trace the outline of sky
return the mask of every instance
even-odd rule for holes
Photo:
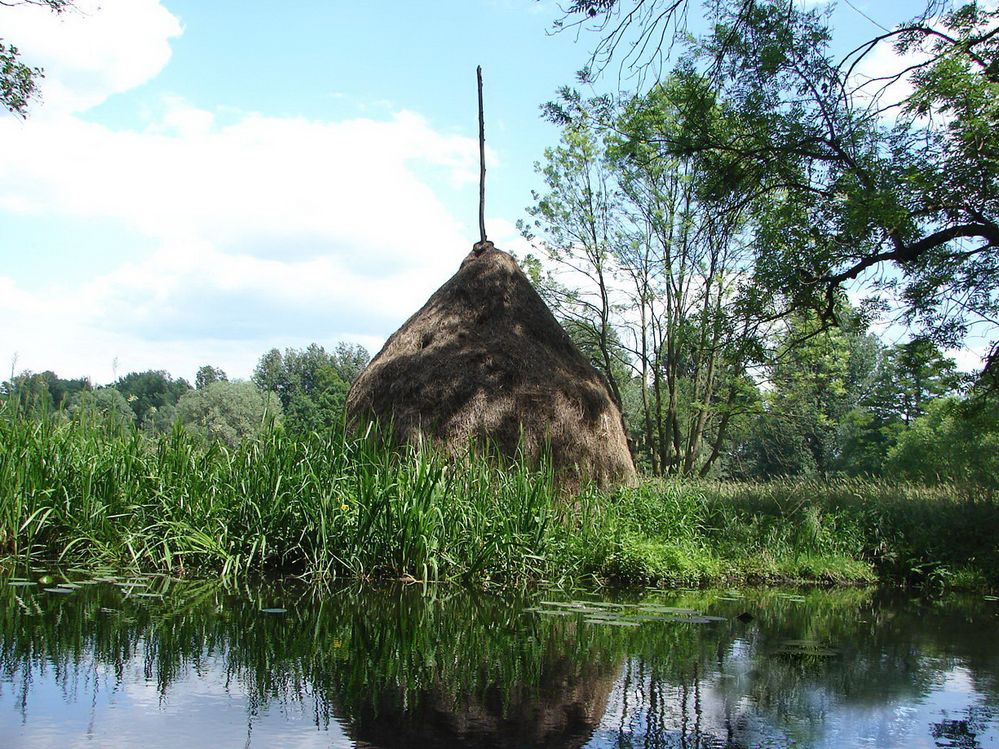
[[[75,10],[57,16],[39,7],[0,7],[0,37],[18,46],[25,62],[45,68],[41,99],[33,103],[26,119],[0,114],[0,380],[11,371],[54,369],[62,377],[87,377],[99,385],[131,371],[162,369],[189,380],[204,363],[223,368],[232,377],[248,378],[261,354],[270,349],[359,342],[373,352],[453,273],[478,237],[478,159],[475,66],[484,69],[487,158],[487,231],[502,250],[527,250],[515,227],[539,185],[533,166],[559,137],[538,109],[586,63],[594,35],[550,32],[561,12],[554,0],[455,0],[362,2],[341,0],[77,0]],[[863,3],[856,0],[836,10],[843,33],[870,34],[907,17],[906,3]]]

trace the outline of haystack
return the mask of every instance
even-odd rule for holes
[[[603,377],[590,364],[556,320],[514,259],[487,242],[481,252],[472,251],[463,261],[458,272],[433,294],[426,304],[394,333],[353,385],[347,399],[348,422],[355,428],[371,419],[392,427],[395,439],[409,441],[431,437],[440,448],[462,454],[471,443],[486,444],[513,458],[520,443],[528,459],[534,461],[548,448],[559,482],[567,487],[591,480],[603,486],[630,481],[635,475],[620,412]]]

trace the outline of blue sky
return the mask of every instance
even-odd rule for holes
[[[57,17],[39,8],[0,8],[0,35],[19,45],[26,61],[46,67],[43,95],[26,120],[0,115],[0,316],[0,366],[90,377],[98,384],[130,371],[159,367],[189,379],[206,362],[245,378],[266,349],[350,340],[374,351],[455,269],[478,235],[475,65],[484,67],[488,150],[487,228],[503,249],[524,249],[515,229],[536,184],[532,166],[557,139],[556,129],[539,118],[539,107],[584,64],[594,37],[548,33],[560,10],[551,0],[435,0],[428,2],[185,0],[78,0],[79,11]],[[852,4],[887,26],[908,16],[912,3],[860,4]],[[847,35],[877,32],[870,22],[847,4],[836,11],[840,30]]]

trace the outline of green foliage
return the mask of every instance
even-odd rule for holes
[[[115,429],[124,429],[131,426],[135,423],[134,413],[126,398],[115,388],[110,387],[82,391],[73,397],[67,410],[73,420],[103,421],[106,426]]]
[[[48,370],[40,373],[23,372],[4,384],[0,392],[4,400],[12,399],[19,403],[21,408],[29,411],[42,412],[54,411],[68,406],[74,396],[91,388],[90,381],[84,378],[72,379],[62,379],[54,372]]]
[[[827,322],[833,320],[842,288],[865,288],[864,310],[896,309],[904,321],[943,348],[960,346],[970,328],[994,338],[999,310],[999,148],[993,135],[999,126],[999,10],[981,2],[941,3],[928,0],[921,14],[859,44],[844,56],[835,52],[832,10],[787,0],[727,0],[706,5],[708,32],[695,38],[684,24],[691,3],[682,0],[664,7],[650,0],[609,0],[598,5],[577,2],[566,14],[607,13],[593,59],[603,69],[614,55],[640,79],[665,63],[674,63],[673,73],[705,72],[706,87],[677,92],[667,79],[656,88],[681,103],[677,125],[665,138],[659,128],[633,130],[634,148],[666,164],[694,155],[708,166],[697,182],[701,195],[745,186],[754,259],[748,295],[777,314],[804,307],[819,311]],[[902,54],[872,74],[862,72],[889,45]],[[639,102],[639,121],[653,122],[660,107],[650,99]],[[999,352],[994,339],[985,366],[991,366]],[[687,50],[679,59],[668,60],[674,50]],[[564,106],[549,109],[567,117]]]
[[[21,62],[19,49],[15,45],[0,39],[0,104],[10,112],[22,117],[26,116],[29,101],[37,94],[37,80],[45,75],[40,67],[32,67]],[[73,0],[16,0],[12,3],[8,2],[2,5],[21,4],[28,4],[47,7],[54,12],[60,13],[72,5]]]
[[[213,383],[221,381],[228,381],[228,378],[224,370],[210,365],[204,365],[198,369],[195,379],[195,387],[199,390]]]
[[[281,422],[281,406],[275,395],[268,393],[263,393],[251,382],[230,382],[226,380],[217,380],[195,390],[190,390],[181,397],[176,407],[176,417],[194,434],[209,440],[218,440],[232,449],[244,440],[261,434],[273,424]]]
[[[877,364],[878,346],[876,339],[864,334],[858,323],[833,329],[825,328],[813,313],[799,313],[790,317],[778,349],[768,364],[767,377],[771,387],[762,395],[762,406],[738,451],[738,461],[729,469],[732,474],[768,479],[781,476],[824,474],[842,466],[842,440],[854,434],[843,426],[864,417],[854,413],[864,394],[870,391]],[[847,321],[849,309],[841,314]]]
[[[273,349],[262,356],[253,373],[253,381],[262,391],[276,394],[283,408],[285,428],[292,433],[303,435],[311,432],[342,428],[346,397],[350,385],[368,363],[369,356],[365,348],[340,342],[331,354],[315,342],[303,350],[288,348],[283,354],[277,349]]]
[[[740,282],[748,252],[739,237],[746,185],[717,173],[718,164],[697,154],[678,156],[663,145],[682,137],[682,113],[695,109],[722,129],[728,126],[703,77],[688,71],[673,75],[646,95],[618,101],[606,96],[586,101],[576,91],[562,89],[559,102],[547,105],[548,116],[562,126],[561,141],[536,168],[546,188],[528,209],[532,221],[519,226],[538,254],[524,259],[534,282],[574,339],[608,380],[613,395],[623,405],[640,462],[655,473],[707,475],[721,455],[744,410],[748,380],[745,372],[759,344],[746,310],[759,306],[740,297]]]
[[[137,423],[141,424],[145,421],[150,409],[161,409],[167,406],[176,406],[181,397],[191,389],[190,384],[182,378],[174,379],[164,370],[149,370],[142,372],[132,372],[120,378],[114,383],[114,387],[125,397],[134,412]]]
[[[28,101],[36,92],[36,79],[43,76],[41,68],[32,68],[19,61],[19,49],[11,44],[6,44],[0,41],[0,102],[8,111],[26,117]]]
[[[932,488],[866,480],[768,484],[655,481],[609,493],[588,489],[573,499],[555,494],[550,470],[530,471],[521,463],[497,464],[473,453],[457,460],[421,446],[390,450],[373,434],[353,439],[332,433],[296,437],[271,428],[232,447],[195,437],[180,424],[155,440],[111,419],[29,418],[6,405],[0,415],[0,553],[132,565],[141,569],[237,576],[269,570],[323,577],[401,577],[508,582],[545,579],[568,582],[593,579],[639,584],[697,584],[742,580],[775,581],[793,579],[869,581],[878,573],[917,581],[951,575],[992,585],[999,582],[999,551],[994,542],[999,513],[994,495],[971,486],[945,485]]]
[[[943,481],[971,482],[999,490],[999,412],[994,401],[984,408],[978,408],[954,398],[937,398],[929,404],[924,414],[916,418],[908,429],[901,433],[896,444],[888,454],[887,469],[890,474],[928,483]]]

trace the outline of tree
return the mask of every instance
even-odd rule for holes
[[[351,344],[344,342],[338,342],[331,357],[331,365],[343,381],[349,384],[355,380],[365,368],[370,360],[370,355],[366,348],[358,344]]]
[[[59,410],[68,406],[72,397],[76,394],[91,388],[89,380],[85,378],[71,379],[60,378],[55,372],[49,370],[39,373],[25,371],[11,379],[5,388],[9,396],[14,397],[24,409],[38,412]]]
[[[8,111],[26,118],[29,101],[37,94],[37,81],[45,75],[40,67],[32,67],[21,62],[19,49],[14,45],[0,38],[0,102]],[[33,5],[45,7],[56,13],[62,13],[71,6],[73,0],[4,0],[0,5],[8,7],[18,5]]]
[[[245,439],[254,437],[274,422],[281,422],[281,408],[278,400],[272,393],[263,393],[251,382],[229,382],[220,380],[209,384],[200,389],[188,390],[177,403],[176,410],[179,419],[190,431],[207,439],[220,441],[232,449]]]
[[[908,425],[925,412],[929,402],[935,398],[954,393],[959,387],[961,379],[953,359],[944,356],[934,342],[924,339],[915,339],[903,344],[899,344],[887,349],[872,408],[886,421],[894,417]]]
[[[774,295],[787,311],[807,307],[818,311],[826,322],[834,321],[840,291],[846,284],[866,283],[872,306],[899,304],[900,317],[942,347],[959,345],[971,324],[996,334],[999,316],[999,143],[992,135],[999,127],[999,13],[970,2],[943,13],[944,3],[930,1],[922,15],[868,41],[840,59],[830,52],[832,32],[820,10],[803,10],[795,0],[725,0],[717,4],[711,32],[689,48],[688,65],[706,72],[736,126],[719,130],[695,108],[687,110],[680,137],[659,144],[673,154],[707,153],[736,166],[729,176],[753,186],[756,263],[754,279],[763,292]],[[679,39],[688,2],[684,0],[603,0],[571,4],[568,19],[596,17],[605,35],[597,47],[604,65],[631,32],[643,43],[625,48],[624,64],[641,69],[670,51],[655,41]],[[883,44],[922,58],[911,67],[900,58],[895,69],[865,80],[856,74],[864,61]],[[913,93],[892,102],[890,84],[909,76]],[[999,348],[994,338],[985,368],[995,367]]]
[[[900,439],[904,439],[915,421],[922,416],[936,399],[956,393],[962,381],[952,360],[945,357],[933,343],[924,339],[915,339],[909,342],[879,349],[876,354],[877,365],[872,377],[868,378],[870,385],[862,392],[855,407],[841,419],[839,427],[837,469],[846,473],[879,475],[884,472],[889,454]]]
[[[195,379],[195,387],[199,390],[214,382],[225,381],[229,380],[224,370],[208,365],[204,365],[198,369]]]
[[[149,370],[142,372],[131,372],[115,381],[114,387],[124,395],[133,410],[137,423],[142,424],[151,408],[161,409],[165,406],[176,405],[181,396],[191,389],[190,384],[182,378],[174,379],[164,370]]]
[[[861,401],[870,390],[876,369],[877,355],[876,343],[847,308],[838,313],[847,324],[839,328],[824,328],[814,313],[800,312],[788,318],[780,346],[767,367],[768,388],[763,396],[762,408],[740,452],[744,471],[753,477],[762,478],[813,473],[827,475],[843,467],[842,441],[844,424],[852,424]]]
[[[262,391],[274,393],[280,401],[284,416],[284,426],[290,432],[303,434],[315,431],[321,431],[342,426],[346,396],[352,381],[366,365],[369,357],[364,347],[340,343],[332,354],[319,345],[314,343],[304,349],[287,348],[283,354],[276,348],[262,355],[251,379]]]
[[[679,114],[677,99],[700,102],[704,117],[720,117],[697,74],[673,77],[650,95],[617,101],[608,97],[585,101],[575,92],[564,88],[559,102],[547,105],[549,117],[563,126],[561,145],[546,152],[544,164],[537,166],[548,191],[534,195],[535,204],[528,209],[533,223],[520,225],[542,259],[526,258],[536,284],[565,326],[606,376],[618,401],[635,378],[640,411],[626,414],[640,450],[647,454],[653,471],[706,475],[722,454],[732,422],[745,404],[745,370],[754,348],[755,333],[739,308],[740,284],[748,254],[740,234],[744,215],[738,207],[740,188],[715,177],[714,163],[700,154],[676,157],[657,148],[658,139],[676,131]],[[597,126],[600,121],[614,123],[603,131]]]
[[[112,387],[106,387],[93,390],[83,390],[74,394],[66,406],[71,418],[78,421],[83,420],[99,421],[114,428],[129,428],[135,425],[135,416],[126,398],[116,389]]]
[[[521,231],[568,280],[564,284],[553,272],[540,289],[557,315],[570,323],[581,340],[592,339],[592,351],[598,355],[597,365],[606,377],[615,401],[621,404],[621,384],[617,378],[611,343],[613,335],[611,319],[615,312],[612,287],[614,279],[614,245],[619,240],[621,216],[605,145],[595,132],[587,112],[581,108],[577,116],[563,128],[561,145],[545,150],[545,162],[536,165],[548,191],[543,195],[532,191],[534,204],[527,209],[532,224],[519,223]]]
[[[969,482],[999,490],[999,404],[992,393],[987,407],[973,408],[968,403],[949,396],[936,399],[929,404],[925,412],[914,420],[909,428],[900,435],[898,442],[890,451],[887,463],[888,472],[902,478],[932,483],[939,481]]]

